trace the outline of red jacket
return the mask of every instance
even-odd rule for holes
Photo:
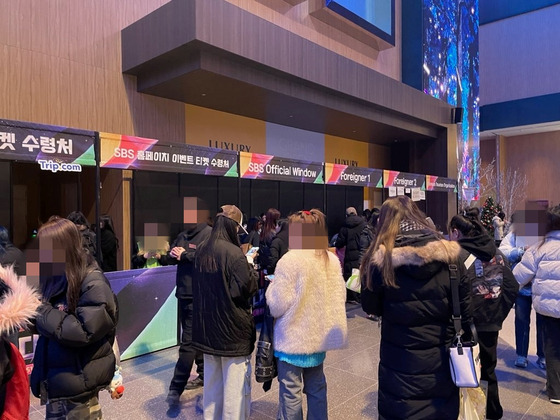
[[[0,420],[29,420],[30,392],[28,377],[24,360],[18,349],[11,343],[11,351],[10,362],[14,370],[14,374],[6,386],[6,396],[4,410],[0,417]]]

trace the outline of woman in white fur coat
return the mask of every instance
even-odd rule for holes
[[[274,279],[267,289],[266,296],[271,315],[276,319],[274,330],[274,353],[278,360],[279,398],[278,419],[303,419],[302,390],[307,395],[308,419],[328,419],[328,413],[326,380],[323,371],[323,364],[327,350],[339,349],[347,345],[347,323],[345,307],[346,290],[338,258],[327,250],[327,239],[324,214],[315,208],[309,211],[301,211],[289,217],[289,251],[281,258],[276,267]]]

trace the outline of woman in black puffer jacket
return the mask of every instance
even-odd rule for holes
[[[204,392],[203,397],[205,418],[245,420],[249,418],[251,399],[251,357],[256,339],[256,331],[251,309],[250,301],[256,292],[258,274],[251,266],[240,247],[238,236],[238,228],[242,222],[242,213],[235,205],[224,205],[221,212],[217,214],[209,239],[200,245],[195,252],[195,269],[192,276],[193,298],[193,328],[192,347],[204,354]]]
[[[360,271],[362,279],[362,307],[366,313],[382,317],[380,349],[378,403],[379,419],[436,420],[456,420],[459,412],[459,390],[452,380],[449,365],[448,349],[454,337],[449,269],[449,264],[457,264],[460,282],[459,287],[461,311],[463,315],[463,330],[468,331],[472,319],[470,309],[470,284],[461,263],[462,248],[455,242],[446,241],[428,225],[424,215],[408,197],[400,196],[386,200],[381,208],[375,241],[364,256]]]
[[[39,306],[35,324],[40,335],[35,352],[33,371],[31,375],[31,387],[34,395],[46,402],[46,418],[78,418],[86,420],[101,419],[101,411],[98,399],[98,392],[109,385],[115,372],[115,357],[113,350],[118,314],[117,300],[108,282],[91,257],[82,248],[80,235],[74,223],[53,215],[38,231],[40,258],[38,262],[40,291],[43,303]],[[44,254],[52,256],[45,260]]]

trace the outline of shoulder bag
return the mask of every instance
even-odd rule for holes
[[[454,263],[449,265],[452,299],[453,316],[452,316],[455,332],[454,340],[449,349],[449,360],[452,379],[458,387],[471,388],[475,388],[480,386],[480,378],[481,370],[479,345],[475,327],[471,323],[472,340],[468,342],[464,342],[462,338],[463,332],[461,324],[462,320],[459,301],[459,286],[457,276],[457,267]]]

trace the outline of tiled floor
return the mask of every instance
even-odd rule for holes
[[[377,324],[367,319],[358,306],[348,306],[347,310],[350,346],[345,350],[329,352],[325,362],[325,370],[328,386],[329,418],[333,420],[377,419],[377,371],[380,331]],[[192,420],[202,419],[202,390],[187,391],[182,395],[180,410],[169,412],[165,399],[168,385],[171,378],[177,355],[177,347],[123,362],[123,371],[126,389],[124,398],[113,402],[105,391],[100,398],[105,420],[187,419]],[[530,366],[526,369],[514,368],[513,363],[515,358],[513,316],[513,310],[500,335],[497,372],[500,383],[500,398],[505,411],[503,419],[510,420],[560,419],[560,405],[551,404],[542,390],[545,382],[545,372],[536,367],[534,343],[530,350]],[[277,407],[278,387],[276,381],[269,392],[264,393],[260,384],[253,382],[251,419],[256,420],[274,419]],[[44,409],[33,396],[30,412],[30,420],[44,419]],[[534,342],[534,324],[530,336]]]

